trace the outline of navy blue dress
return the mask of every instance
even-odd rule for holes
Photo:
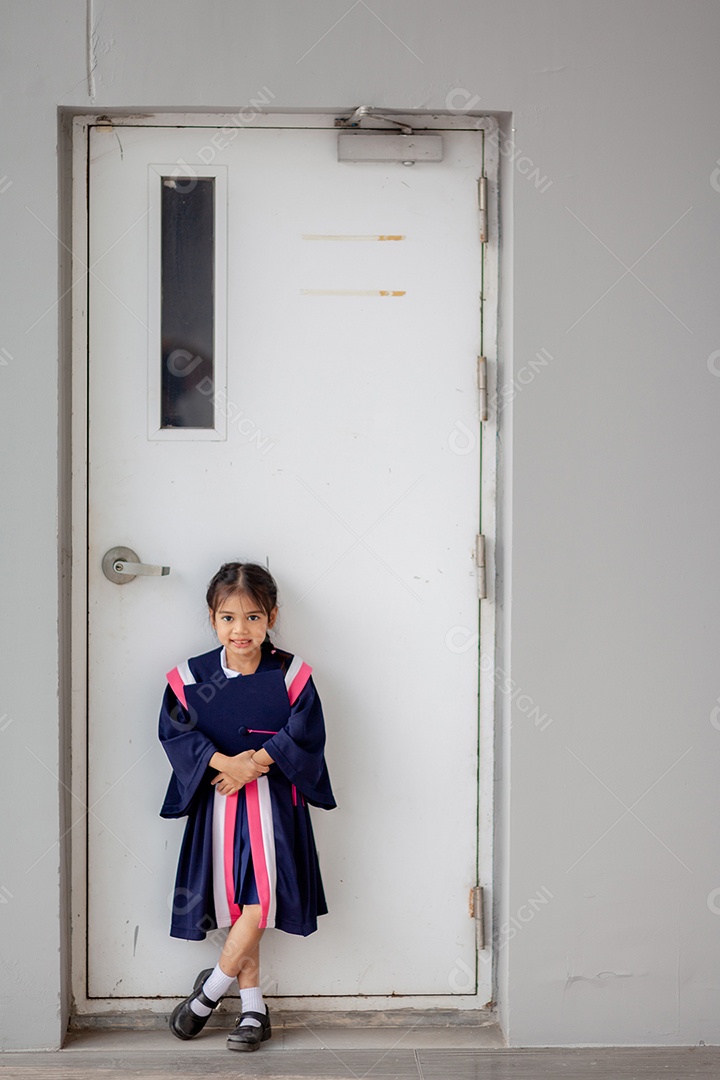
[[[326,913],[327,909],[308,806],[330,809],[336,807],[324,755],[325,727],[321,704],[308,667],[302,660],[265,642],[256,673],[227,679],[221,667],[222,647],[185,662],[169,673],[159,720],[159,737],[173,769],[160,815],[167,818],[188,816],[177,868],[170,929],[171,936],[202,941],[210,930],[233,924],[245,904],[261,904],[260,925],[306,936],[317,930],[317,916]],[[216,751],[229,755],[263,747],[274,760],[268,773],[231,796],[221,796],[210,782],[218,773],[207,764]]]

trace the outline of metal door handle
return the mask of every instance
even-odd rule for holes
[[[136,562],[118,560],[113,563],[113,570],[118,574],[135,576],[139,575],[152,576],[164,576],[170,573],[170,568],[166,566],[147,564]]]
[[[125,584],[133,580],[137,576],[167,576],[170,572],[170,567],[159,565],[147,564],[140,562],[139,557],[135,551],[126,547],[119,546],[110,549],[105,554],[102,561],[103,572],[107,579],[116,584]]]

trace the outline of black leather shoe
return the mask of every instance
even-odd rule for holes
[[[247,1051],[254,1051],[259,1047],[260,1043],[271,1038],[272,1034],[269,1013],[266,1006],[266,1015],[249,1010],[236,1018],[236,1027],[227,1039],[227,1047],[232,1050]],[[248,1025],[242,1022],[249,1017],[260,1021],[260,1026]]]
[[[214,969],[205,969],[199,973],[194,984],[194,992],[172,1011],[169,1023],[170,1028],[175,1036],[184,1040],[191,1039],[199,1033],[204,1027],[211,1014],[201,1017],[192,1011],[190,1003],[195,1000],[199,1000],[203,1004],[213,1010],[222,998],[217,1001],[211,1000],[202,990],[202,985]]]

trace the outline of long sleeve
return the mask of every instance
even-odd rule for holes
[[[190,716],[177,699],[171,688],[167,686],[164,694],[159,721],[159,739],[167,755],[173,770],[160,815],[168,819],[186,815],[208,767],[209,761],[217,749],[210,739],[196,728]]]
[[[282,729],[265,742],[264,748],[273,759],[286,777],[292,782],[311,804],[326,809],[333,809],[336,805],[324,756],[325,736],[325,726],[321,703],[312,679],[310,678],[292,707],[290,716]]]

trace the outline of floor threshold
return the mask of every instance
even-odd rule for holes
[[[404,1008],[383,1010],[328,1010],[314,1009],[293,1010],[274,1005],[271,998],[268,1003],[274,1028],[307,1030],[314,1029],[338,1029],[345,1032],[349,1029],[384,1029],[405,1031],[428,1028],[433,1029],[483,1030],[487,1033],[491,1045],[504,1045],[504,1040],[497,1042],[494,1037],[500,1030],[495,1012],[491,1010],[431,1009]],[[166,1013],[147,1010],[141,1010],[78,1014],[71,1018],[69,1032],[132,1030],[137,1031],[167,1031],[170,1009]],[[226,1029],[233,1026],[239,1007],[238,999],[225,999],[207,1021],[206,1029]],[[458,1045],[466,1045],[462,1040]]]
[[[555,1080],[560,1076],[565,1080],[663,1080],[682,1076],[684,1080],[716,1080],[720,1073],[720,1047],[510,1048],[487,1045],[456,1045],[456,1041],[487,1038],[488,1030],[466,1028],[436,1029],[416,1027],[409,1029],[280,1029],[253,1054],[232,1052],[226,1048],[226,1031],[206,1030],[194,1040],[182,1043],[166,1031],[81,1032],[69,1035],[61,1052],[25,1052],[0,1054],[0,1077],[4,1080],[173,1080],[195,1080],[250,1076],[267,1080],[431,1080]]]

